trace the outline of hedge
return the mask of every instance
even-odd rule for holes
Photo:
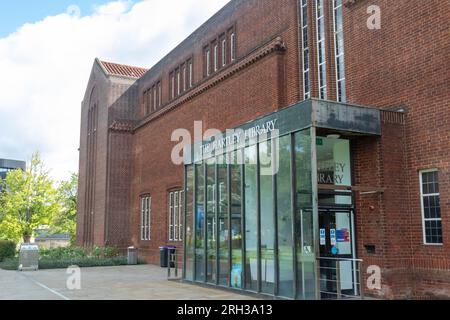
[[[16,252],[16,243],[12,241],[6,240],[0,240],[0,262],[8,258],[12,258],[15,256]]]

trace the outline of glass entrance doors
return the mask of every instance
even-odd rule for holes
[[[352,210],[334,209],[319,209],[319,231],[320,255],[319,259],[320,279],[320,290],[322,299],[331,299],[344,296],[356,296],[358,291],[357,286],[358,281],[357,268],[355,257],[354,234],[354,219]]]

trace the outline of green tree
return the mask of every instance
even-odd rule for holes
[[[71,236],[71,243],[74,243],[75,239],[76,229],[77,196],[78,184],[78,174],[72,173],[68,181],[64,181],[60,182],[57,190],[58,196],[58,201],[60,205],[60,209],[55,215],[51,225],[51,231],[59,233],[69,233]]]
[[[18,170],[9,172],[6,178],[3,182],[3,191],[1,195],[0,206],[0,237],[12,240],[28,242],[33,234],[34,230],[41,225],[49,225],[53,220],[55,215],[59,210],[60,205],[58,201],[57,191],[54,187],[53,181],[49,176],[49,172],[45,170],[43,162],[38,153],[34,153],[30,163],[25,172]]]

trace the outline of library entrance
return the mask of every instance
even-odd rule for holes
[[[360,261],[355,258],[355,213],[352,185],[351,141],[362,135],[380,136],[379,110],[317,100],[308,100],[253,121],[185,149],[185,218],[183,279],[190,282],[199,283],[290,299],[332,299],[353,298],[359,296]]]

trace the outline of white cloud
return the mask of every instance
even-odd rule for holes
[[[54,16],[50,16],[38,22],[24,25],[14,33],[0,40],[0,158],[28,159],[34,151],[39,151],[55,179],[62,179],[68,177],[68,173],[78,171],[78,159],[80,107],[94,58],[98,57],[110,61],[146,67],[150,67],[154,64],[224,5],[229,0],[147,0],[138,2],[132,5],[130,1],[115,1],[95,8],[91,15],[81,16],[75,7],[68,8],[67,12]]]

